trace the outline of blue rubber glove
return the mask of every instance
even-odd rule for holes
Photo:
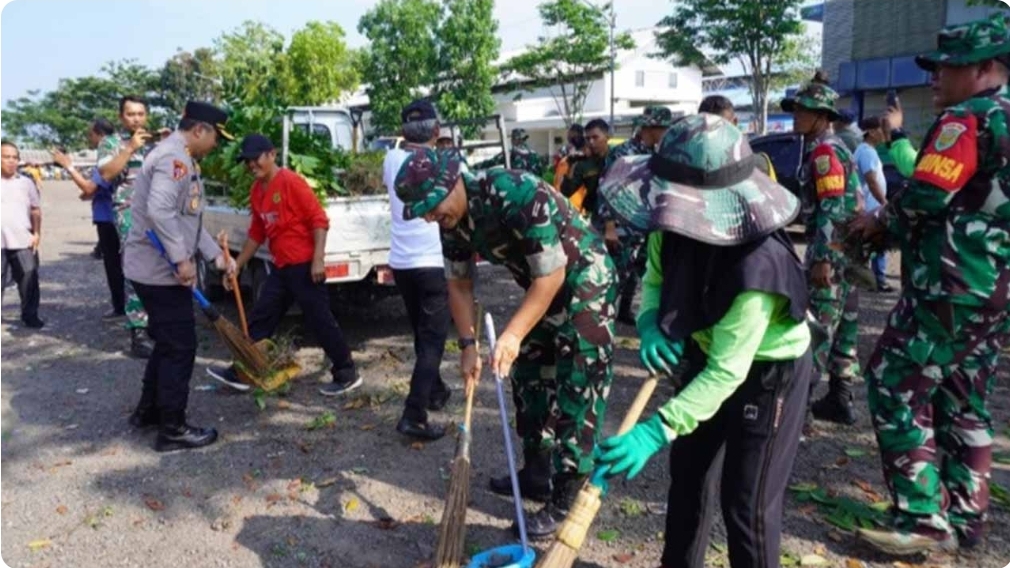
[[[637,325],[640,337],[640,358],[645,367],[651,372],[655,374],[662,372],[670,376],[679,363],[684,351],[684,344],[683,340],[673,341],[668,338],[659,327],[657,311],[651,310],[640,315],[637,321]]]
[[[602,454],[597,461],[597,469],[607,468],[606,475],[610,477],[626,473],[628,481],[638,475],[651,457],[676,437],[675,433],[663,423],[660,415],[656,414],[648,420],[639,423],[625,434],[609,438],[600,444]]]

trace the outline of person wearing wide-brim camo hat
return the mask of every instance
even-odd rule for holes
[[[516,407],[516,428],[523,441],[524,466],[519,475],[522,496],[549,501],[541,511],[527,518],[527,533],[535,538],[552,537],[593,467],[592,453],[601,431],[612,373],[616,284],[614,265],[600,237],[562,195],[541,179],[526,172],[496,168],[471,174],[461,170],[457,156],[425,148],[416,150],[401,168],[396,181],[396,193],[404,203],[404,218],[420,217],[440,225],[451,313],[461,341],[461,372],[468,385],[478,378],[480,366],[473,343],[473,280],[476,275],[475,254],[493,264],[504,265],[526,293],[516,312],[499,335],[491,364],[502,378],[511,376]],[[511,494],[511,484],[508,475],[491,479],[492,492]]]
[[[1010,267],[1006,246],[1010,225],[1006,204],[1010,188],[1010,93],[1007,88],[1010,33],[1006,11],[988,18],[945,28],[939,32],[937,50],[915,58],[918,64],[932,73],[934,104],[941,112],[927,133],[907,187],[873,215],[866,214],[851,226],[865,239],[900,249],[905,272],[901,294],[874,349],[865,376],[885,480],[892,496],[894,521],[890,530],[858,530],[857,537],[877,550],[898,555],[976,547],[982,542],[987,519],[994,425],[986,401],[992,390],[1000,348],[1006,344]]]
[[[538,176],[543,174],[544,163],[539,154],[526,143],[530,135],[524,128],[517,128],[512,130],[510,134],[511,146],[509,155],[510,159],[510,167],[515,170],[526,171]],[[473,168],[480,170],[505,165],[504,154],[500,152],[493,157],[477,164]]]
[[[721,494],[728,541],[733,543],[732,566],[778,566],[783,500],[803,425],[811,366],[810,329],[806,323],[807,291],[802,265],[783,229],[800,211],[798,199],[759,170],[744,133],[717,115],[699,114],[674,122],[654,156],[625,157],[615,163],[599,191],[620,221],[649,232],[648,261],[638,321],[641,360],[650,371],[670,374],[683,362],[680,389],[651,418],[602,443],[598,465],[609,475],[636,476],[652,455],[670,443],[670,485],[662,566],[696,565],[693,554],[705,549],[715,510],[706,480],[718,475],[719,457],[725,447]]]
[[[803,136],[804,153],[800,178],[808,247],[805,258],[812,315],[826,333],[818,335],[813,350],[815,371],[811,389],[827,374],[829,381],[829,391],[819,400],[811,403],[812,418],[843,424],[853,424],[856,419],[853,390],[859,371],[858,352],[858,289],[852,282],[865,262],[853,262],[845,245],[845,226],[860,210],[860,179],[853,156],[845,142],[832,131],[832,123],[841,117],[835,106],[838,96],[819,71],[812,81],[781,104],[783,110],[793,114],[795,132]]]

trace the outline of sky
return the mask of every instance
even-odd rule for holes
[[[61,78],[97,74],[105,62],[134,57],[140,64],[159,67],[180,48],[187,51],[211,45],[214,38],[237,27],[245,20],[259,20],[275,28],[287,37],[310,20],[335,21],[345,29],[349,46],[358,47],[367,42],[356,30],[358,20],[378,0],[14,0],[6,3],[0,14],[0,98],[4,102],[24,96],[31,89],[53,90]],[[535,41],[542,31],[537,10],[538,0],[496,0],[495,16],[498,20],[503,52]],[[637,29],[652,26],[664,16],[670,4],[669,0],[615,0],[618,29]]]

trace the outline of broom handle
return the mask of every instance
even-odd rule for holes
[[[467,385],[465,388],[465,395],[466,399],[464,411],[464,427],[466,431],[470,431],[473,402],[476,388],[472,385]],[[479,352],[481,331],[482,327],[483,311],[482,305],[479,302],[475,302],[476,321],[475,324],[475,347],[478,352],[478,359],[480,356]]]
[[[229,280],[235,299],[238,310],[241,327],[246,338],[249,338],[248,326],[241,293],[237,280],[237,276],[233,273],[229,275]],[[220,235],[220,246],[227,261],[232,259],[228,245],[228,239],[227,232],[222,231]]]
[[[618,431],[618,435],[625,434],[636,425],[655,389],[658,383],[658,375],[652,374],[646,380],[640,388],[631,406],[627,412],[622,422]]]

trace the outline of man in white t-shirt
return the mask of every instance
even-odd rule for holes
[[[2,282],[5,287],[9,269],[18,288],[21,302],[21,320],[25,326],[35,329],[43,328],[44,323],[38,316],[40,297],[37,250],[39,245],[41,221],[40,194],[32,178],[18,174],[19,150],[13,143],[3,141],[0,145],[0,212],[0,236],[2,240]]]
[[[861,184],[861,192],[867,212],[872,212],[886,204],[887,184],[882,162],[875,148],[884,141],[880,118],[876,117],[869,117],[859,122],[859,127],[863,133],[863,140],[857,147],[854,153]],[[894,289],[887,283],[885,270],[887,261],[885,252],[880,252],[871,259],[871,268],[874,274],[879,292],[890,292]]]
[[[414,334],[415,364],[403,415],[396,428],[400,433],[417,439],[436,440],[445,435],[444,427],[428,423],[427,410],[442,410],[452,393],[439,374],[450,320],[444,264],[438,225],[426,223],[422,218],[406,221],[402,217],[404,208],[394,189],[396,176],[408,155],[411,144],[434,147],[439,135],[439,121],[433,105],[426,100],[416,100],[402,110],[402,134],[407,142],[407,150],[395,148],[389,150],[384,161],[384,181],[390,196],[392,221],[390,261],[396,284],[404,300]]]

